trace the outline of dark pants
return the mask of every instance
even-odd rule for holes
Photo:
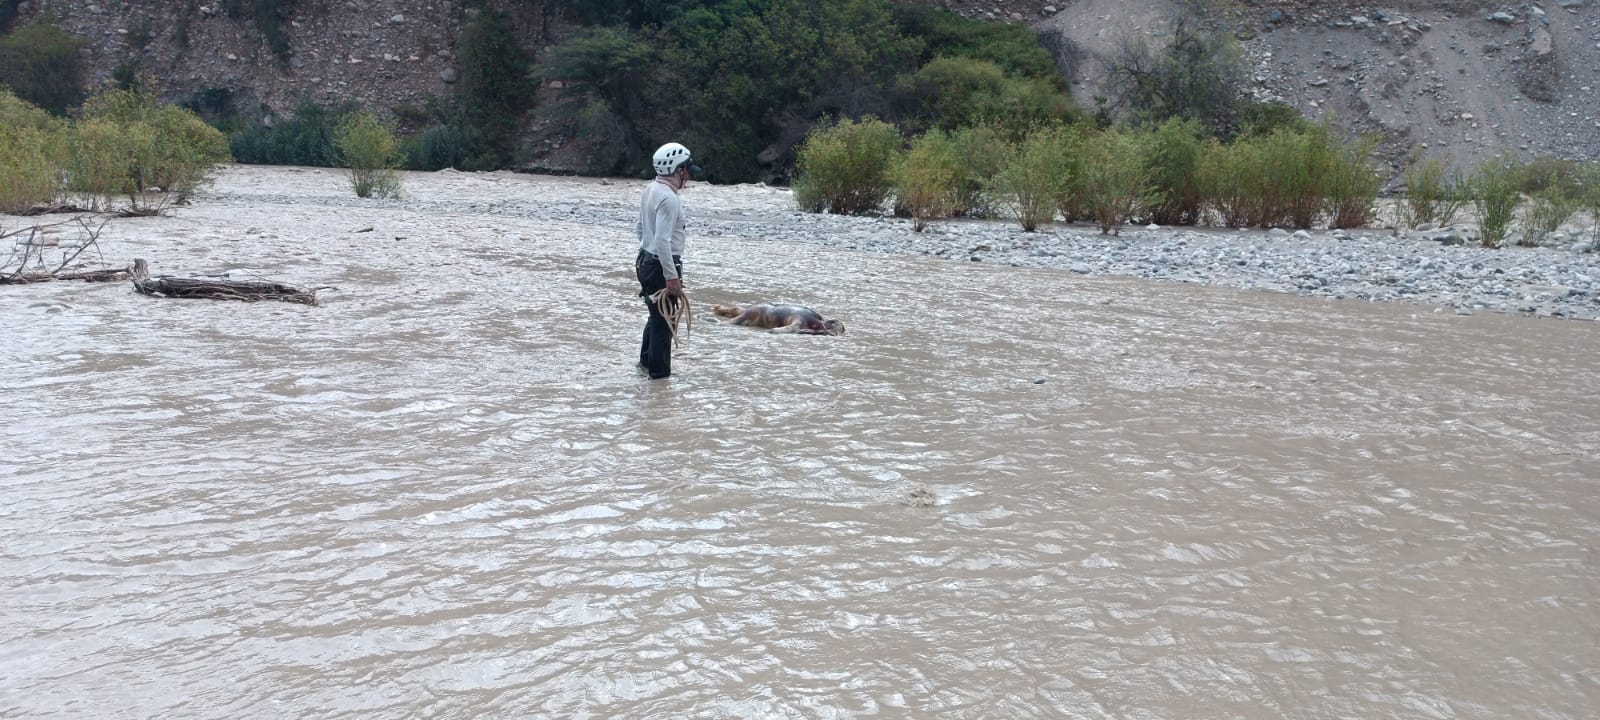
[[[636,259],[636,274],[641,286],[640,296],[644,298],[649,315],[643,334],[639,362],[653,380],[669,376],[671,372],[672,327],[649,296],[666,287],[666,278],[659,260],[655,255],[641,250]],[[674,255],[673,262],[680,278],[682,274],[682,258]]]

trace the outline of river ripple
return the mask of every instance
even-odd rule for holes
[[[1420,306],[1344,302],[832,250],[734,235],[695,240],[687,275],[701,314],[668,382],[647,383],[630,367],[643,319],[630,277],[632,184],[504,176],[411,176],[412,204],[354,204],[330,171],[243,168],[226,172],[211,195],[169,217],[114,222],[104,243],[109,256],[147,256],[158,273],[250,268],[289,282],[329,286],[322,307],[144,299],[121,284],[0,287],[0,382],[7,406],[0,441],[0,717],[236,718],[619,717],[840,718],[1591,718],[1600,704],[1600,404],[1600,329],[1595,324],[1439,313]],[[710,322],[711,302],[804,301],[849,324],[842,338],[778,336]],[[614,226],[450,212],[452,202],[544,203],[573,196],[617,210]],[[721,212],[781,213],[763,193],[699,187],[687,198]],[[919,487],[933,494],[930,508],[909,501]]]

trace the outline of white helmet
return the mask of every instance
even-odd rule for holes
[[[690,162],[691,156],[690,151],[684,146],[675,142],[670,142],[660,147],[653,155],[653,166],[658,176],[670,175],[685,164]]]

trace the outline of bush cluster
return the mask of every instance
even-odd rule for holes
[[[23,214],[37,207],[57,204],[62,190],[61,172],[66,154],[64,122],[20,100],[0,87],[0,213]]]
[[[334,132],[345,117],[356,110],[356,105],[349,103],[326,107],[310,101],[303,101],[290,117],[269,122],[259,121],[233,134],[229,139],[232,154],[240,163],[274,165],[298,165],[322,167],[338,167],[338,155],[333,143]]]
[[[403,165],[403,155],[392,131],[371,113],[360,111],[346,116],[334,133],[333,141],[342,165],[349,169],[353,189],[358,197],[400,198],[401,184],[397,169]]]
[[[693,148],[712,181],[787,180],[789,167],[799,161],[795,149],[809,131],[830,118],[878,118],[917,134],[934,128],[950,133],[987,121],[1010,124],[1013,136],[1029,123],[1065,120],[1075,112],[1055,61],[1026,28],[966,20],[946,10],[906,7],[880,0],[691,0],[687,2],[616,3],[603,0],[570,0],[561,4],[578,18],[596,24],[547,52],[536,74],[540,79],[567,83],[565,118],[594,140],[588,166],[597,173],[644,173],[639,159],[665,140],[678,140]]]
[[[1003,163],[986,184],[987,191],[1001,209],[1019,222],[1024,230],[1031,232],[1054,218],[1064,193],[1068,193],[1074,179],[1068,161],[1071,156],[1068,149],[1069,138],[1062,128],[1048,128],[1029,133],[1021,142],[1009,148]]]
[[[466,156],[465,165],[501,167],[513,162],[516,131],[522,114],[533,105],[534,88],[530,78],[531,62],[515,35],[507,17],[502,13],[485,11],[478,14],[463,27],[458,43],[457,65],[460,73],[456,109],[448,113],[435,113],[442,116],[436,128],[453,128],[451,136],[436,135],[435,142],[444,139],[476,140],[481,146],[458,148]]]
[[[129,209],[136,212],[156,212],[173,202],[183,202],[208,179],[216,164],[232,160],[224,136],[186,108],[160,104],[150,92],[105,88],[86,101],[69,140],[73,157],[68,172],[68,189],[98,198],[108,207],[119,195],[127,200]]]
[[[802,207],[813,212],[830,212],[838,214],[867,214],[877,212],[890,193],[890,178],[902,140],[901,133],[891,125],[873,117],[858,121],[845,120],[832,125],[819,126],[810,136],[798,155],[798,166],[801,174],[794,187],[795,196]]]
[[[1502,247],[1516,232],[1518,245],[1535,246],[1582,211],[1588,211],[1595,222],[1595,238],[1600,242],[1600,162],[1584,164],[1566,160],[1540,157],[1521,163],[1511,151],[1503,149],[1464,173],[1455,169],[1449,157],[1416,158],[1404,172],[1406,195],[1399,222],[1409,228],[1424,224],[1445,225],[1454,221],[1462,209],[1471,204],[1479,226],[1480,243],[1487,247]]]
[[[1442,226],[1452,224],[1470,198],[1467,179],[1453,169],[1449,158],[1419,158],[1411,163],[1402,173],[1405,190],[1405,198],[1400,210],[1400,223],[1408,228],[1427,224]]]
[[[890,180],[896,190],[897,202],[913,220],[913,231],[920,232],[926,229],[929,218],[943,217],[953,213],[959,205],[959,178],[961,174],[961,164],[955,143],[943,132],[934,130],[915,139],[894,165]]]
[[[803,143],[795,196],[801,207],[814,212],[877,213],[890,195],[920,230],[928,220],[996,207],[1030,231],[1055,220],[1091,220],[1105,233],[1117,232],[1121,225],[1134,220],[1178,224],[1218,224],[1234,227],[1358,227],[1372,222],[1381,179],[1371,161],[1376,142],[1372,138],[1341,139],[1325,124],[1298,130],[1285,127],[1225,143],[1205,135],[1198,121],[1174,119],[1157,126],[1096,128],[1086,124],[1036,126],[1018,139],[1008,139],[1004,131],[985,124],[949,135],[937,129],[913,138],[903,152],[897,132],[885,123],[842,123],[817,130]],[[868,170],[884,166],[896,168],[889,174]]]
[[[91,208],[110,210],[125,200],[124,212],[156,213],[174,202],[182,202],[208,179],[216,164],[230,160],[225,137],[185,108],[157,103],[151,94],[107,87],[85,102],[78,118],[70,121],[56,118],[0,89],[0,208],[0,212],[23,213],[73,200],[87,201]]]
[[[1581,202],[1584,209],[1589,213],[1593,226],[1594,240],[1600,244],[1600,161],[1590,163],[1583,176]]]

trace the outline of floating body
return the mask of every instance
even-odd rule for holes
[[[845,331],[844,323],[836,319],[826,319],[814,309],[802,305],[762,303],[747,307],[716,305],[713,309],[714,314],[720,317],[730,318],[733,324],[764,328],[777,332],[826,335],[842,335]]]

